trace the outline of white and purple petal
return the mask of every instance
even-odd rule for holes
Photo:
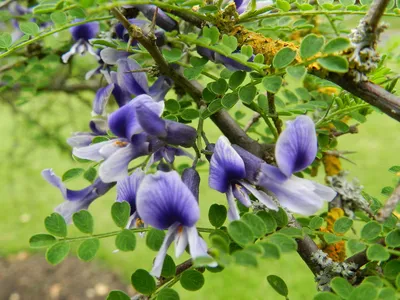
[[[317,140],[314,122],[308,116],[302,115],[304,116],[299,116],[293,121],[288,121],[286,128],[279,137],[275,149],[275,155],[278,167],[288,178],[294,173],[304,170],[307,167],[314,161],[317,153]]]
[[[114,143],[113,139],[108,141],[106,141],[89,145],[90,146],[82,147],[75,147],[73,150],[73,155],[79,158],[98,162],[104,159],[104,155],[103,157],[100,152],[101,148],[107,145]]]
[[[156,6],[154,5],[135,5],[135,6],[145,17],[151,21],[152,21],[154,16],[155,16],[155,20],[156,24],[157,25],[167,31],[170,31],[178,29],[178,23],[170,17],[163,11]]]
[[[117,192],[117,197],[116,201],[121,202],[126,201],[130,204],[131,210],[131,216],[136,210],[136,198],[138,189],[140,184],[144,178],[145,174],[139,167],[132,174],[127,177],[123,179],[118,181],[116,186]]]
[[[131,53],[124,51],[120,51],[110,47],[108,47],[100,51],[100,57],[105,64],[110,65],[116,65],[118,60],[127,58]]]
[[[124,58],[126,59],[120,59],[117,61],[118,69],[118,82],[119,86],[124,88],[132,94],[136,95],[136,96],[149,93],[149,90],[147,78],[145,72],[131,72],[142,68],[134,59]]]
[[[246,174],[244,162],[236,151],[232,147],[226,137],[221,136],[218,140],[215,146],[213,155],[212,155],[210,163],[209,186],[214,189],[222,193],[226,193],[230,187],[233,182],[241,179],[245,178]]]
[[[158,229],[164,229],[169,228],[172,224],[177,223],[184,226],[193,226],[199,218],[200,214],[199,207],[194,195],[182,181],[179,175],[175,170],[167,173],[158,171],[153,175],[147,175],[141,184],[137,196],[137,210],[144,222]]]
[[[104,115],[106,106],[114,88],[114,84],[110,84],[105,87],[99,89],[96,93],[95,98],[93,102],[92,114],[97,115]]]
[[[182,179],[183,183],[187,186],[194,196],[196,199],[198,203],[199,200],[199,193],[200,177],[198,172],[193,168],[187,168],[183,171],[182,175]]]
[[[228,189],[226,192],[226,196],[228,203],[228,213],[227,211],[229,221],[239,220],[240,219],[239,210],[235,201],[231,185],[229,185]]]
[[[90,22],[92,23],[87,23],[72,27],[70,30],[72,36],[75,41],[77,41],[81,39],[87,41],[95,37],[99,31],[99,23],[97,22]]]

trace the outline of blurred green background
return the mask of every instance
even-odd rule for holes
[[[0,255],[4,257],[22,251],[29,250],[28,239],[34,234],[45,231],[43,221],[63,199],[58,190],[45,182],[40,175],[41,170],[52,167],[60,177],[66,170],[80,165],[72,160],[71,155],[54,146],[54,140],[65,140],[72,132],[88,130],[87,123],[90,117],[90,102],[93,97],[92,93],[83,93],[73,96],[54,92],[40,95],[13,110],[7,103],[1,102],[0,130],[1,134],[0,161],[0,197],[1,201],[0,218]],[[175,286],[183,299],[278,299],[281,297],[267,284],[266,277],[271,274],[279,275],[288,283],[290,300],[311,299],[316,292],[314,278],[303,261],[295,253],[290,255],[286,254],[278,261],[260,261],[259,268],[247,268],[236,266],[229,266],[221,273],[205,272],[206,283],[199,292],[189,292],[182,289],[179,283]],[[380,194],[382,187],[394,185],[395,177],[387,170],[394,165],[400,165],[400,124],[384,115],[375,112],[368,117],[368,122],[359,126],[359,133],[355,135],[345,135],[339,138],[339,150],[357,151],[349,157],[355,164],[343,162],[344,169],[350,170],[350,177],[357,177],[368,193],[383,200]],[[101,248],[95,261],[105,269],[121,274],[121,280],[128,283],[131,273],[138,268],[150,269],[155,253],[145,247],[145,240],[139,238],[137,248],[133,253],[112,253],[115,249],[113,237],[101,240]],[[110,215],[110,207],[115,198],[115,190],[111,190],[107,195],[95,201],[90,210],[95,218],[95,232],[100,233],[116,230]],[[226,204],[225,197],[207,187],[207,170],[203,165],[200,202],[202,213],[199,226],[209,226],[207,215],[209,205],[213,203]],[[396,49],[400,40],[395,36],[390,37],[390,31],[385,37],[385,50]],[[214,142],[219,136],[218,130],[214,128],[211,122],[207,121],[205,127],[209,139]],[[75,180],[67,185],[72,188],[79,188],[88,184],[83,180]],[[389,61],[393,69],[399,69],[398,53]],[[87,58],[75,58],[74,64],[85,63]],[[70,236],[80,234],[70,225]],[[185,254],[176,262],[180,262],[188,258]],[[77,72],[76,76],[82,81],[83,74]],[[248,121],[252,114],[248,113],[244,120]],[[318,180],[323,181],[322,174]]]

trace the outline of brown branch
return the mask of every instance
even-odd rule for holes
[[[392,213],[395,209],[397,205],[400,201],[400,185],[398,185],[384,205],[379,211],[377,215],[376,220],[383,222],[388,218],[389,218]]]
[[[174,277],[178,276],[185,271],[193,266],[193,264],[192,259],[189,259],[176,266],[176,270],[175,275]],[[158,282],[157,287],[158,288],[162,286],[173,279],[173,277],[166,278],[162,277],[161,277]]]
[[[268,104],[269,114],[273,116],[272,119],[278,134],[280,134],[282,131],[282,122],[279,118],[276,111],[275,100],[275,96],[273,93],[269,93],[268,91],[267,96],[268,100]]]
[[[366,17],[364,17],[363,21],[370,25],[373,32],[376,30],[380,20],[386,8],[390,1],[391,0],[375,0],[369,9],[367,14]]]
[[[250,121],[245,125],[244,130],[246,132],[261,118],[261,115],[258,113],[254,113]]]
[[[335,137],[338,137],[347,134],[355,134],[359,132],[358,129],[358,125],[360,124],[357,124],[349,126],[349,130],[346,132],[341,132],[334,129],[331,129],[331,135]]]

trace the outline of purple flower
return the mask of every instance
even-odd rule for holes
[[[236,7],[236,9],[239,15],[244,13],[247,9],[251,1],[252,0],[234,0]],[[257,0],[256,3],[256,9],[259,9],[273,4],[273,1],[271,0]],[[226,2],[228,2],[227,0]]]
[[[275,149],[275,155],[278,168],[268,164],[236,145],[235,148],[242,158],[246,168],[246,179],[255,184],[273,193],[276,197],[280,204],[293,212],[307,215],[311,215],[320,209],[325,201],[331,201],[337,193],[330,188],[312,181],[294,176],[293,173],[300,172],[310,165],[314,161],[317,151],[317,142],[314,122],[307,116],[299,116],[293,121],[287,121],[287,128],[283,131],[278,140]]]
[[[156,25],[157,25],[167,31],[171,31],[179,29],[178,28],[178,23],[167,15],[165,12],[158,8],[158,10],[156,5],[137,5],[133,6],[136,7],[148,20],[152,21],[155,14],[156,19],[155,20]]]
[[[130,204],[131,212],[131,216],[127,225],[127,228],[141,228],[146,226],[141,219],[137,212],[136,206],[136,202],[137,192],[139,187],[145,176],[145,173],[138,167],[132,174],[127,177],[123,179],[118,181],[116,186],[117,192],[117,197],[116,201],[119,202],[126,201]]]
[[[104,51],[112,48],[107,48],[101,51],[100,56],[109,55],[108,59],[111,60],[110,56],[115,55],[117,56],[112,59],[118,65],[118,72],[103,73],[109,84],[105,87],[101,88],[97,91],[93,105],[93,113],[96,115],[105,115],[105,108],[112,93],[120,108],[132,99],[131,95],[137,95],[136,96],[145,94],[151,96],[156,101],[162,101],[172,85],[172,81],[162,75],[149,87],[148,81],[145,72],[130,72],[132,71],[140,69],[141,67],[135,60],[126,58],[124,54],[113,52],[116,50],[109,51],[104,55]]]
[[[270,196],[263,192],[258,190],[245,181],[246,175],[245,165],[243,160],[230,144],[227,138],[223,136],[221,136],[215,145],[214,152],[211,158],[210,165],[209,186],[214,189],[222,193],[225,193],[228,201],[229,210],[228,211],[228,216],[230,220],[236,220],[240,218],[238,209],[234,201],[234,198],[238,199],[242,204],[248,207],[252,204],[248,194],[252,193],[258,200],[271,209],[277,210],[277,206],[273,201]]]
[[[99,25],[96,21],[91,23],[87,23],[70,28],[70,32],[73,38],[76,43],[72,46],[68,52],[62,55],[62,61],[66,64],[72,55],[78,54],[82,55],[86,52],[88,52],[99,60],[100,58],[92,47],[89,42],[90,39],[94,38],[97,34],[99,30]]]
[[[67,143],[72,147],[81,147],[88,146],[92,143],[93,139],[97,136],[107,136],[108,125],[106,120],[103,118],[97,118],[99,119],[94,119],[90,121],[89,126],[91,130],[91,132],[78,132],[74,133],[71,137],[67,139]]]
[[[77,147],[73,149],[73,154],[80,158],[96,161],[105,161],[100,165],[99,172],[100,178],[105,182],[111,182],[121,180],[128,176],[128,166],[130,161],[140,156],[149,154],[149,144],[147,137],[138,121],[137,109],[139,105],[148,107],[153,113],[160,116],[164,107],[164,103],[154,101],[149,95],[140,95],[110,115],[108,121],[109,128],[113,134],[115,134],[117,138],[83,147]]]
[[[103,195],[115,185],[111,183],[105,183],[98,178],[94,183],[87,187],[81,190],[71,190],[66,188],[60,177],[55,174],[52,169],[44,169],[42,173],[43,178],[51,184],[56,187],[60,190],[65,200],[63,203],[56,207],[55,211],[63,216],[67,223],[71,223],[72,215],[76,212],[83,209],[87,209],[92,202],[98,198]]]
[[[147,106],[145,105],[138,105],[137,110],[138,121],[145,132],[169,144],[174,145],[186,147],[191,147],[195,142],[197,135],[197,133],[195,129],[187,125],[169,120],[164,120]]]
[[[139,188],[137,196],[137,211],[145,223],[158,229],[163,230],[168,229],[168,231],[154,263],[151,274],[157,277],[160,276],[164,260],[168,249],[171,243],[175,240],[175,254],[178,258],[189,244],[190,253],[193,259],[200,257],[210,257],[207,253],[207,246],[203,239],[199,237],[195,224],[198,220],[200,216],[199,206],[193,193],[182,181],[177,172],[173,171],[165,173],[158,170],[154,175],[147,175],[144,179]]]

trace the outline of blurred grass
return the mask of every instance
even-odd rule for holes
[[[62,199],[59,191],[46,183],[40,176],[40,170],[51,167],[60,175],[66,170],[78,164],[53,147],[32,147],[26,134],[30,132],[26,125],[18,129],[21,124],[16,121],[8,108],[2,107],[0,130],[3,134],[0,156],[2,163],[0,169],[0,191],[1,207],[0,216],[1,220],[0,255],[5,255],[28,248],[28,240],[31,235],[44,231],[43,220]],[[285,255],[278,261],[260,261],[259,267],[255,269],[231,266],[224,270],[222,274],[205,273],[206,281],[204,288],[199,292],[194,293],[183,290],[178,283],[176,286],[183,299],[229,299],[233,298],[252,299],[274,299],[280,297],[267,285],[266,276],[272,274],[280,275],[288,283],[291,299],[310,299],[315,293],[315,285],[312,274],[296,253],[291,255]],[[357,151],[351,158],[357,165],[344,163],[344,168],[351,170],[351,175],[359,178],[366,187],[366,191],[377,196],[383,186],[392,185],[394,177],[386,170],[393,165],[399,164],[398,151],[400,144],[400,124],[383,115],[375,113],[368,117],[368,122],[359,126],[360,133],[356,135],[348,135],[340,138],[339,149]],[[156,253],[150,253],[144,244],[144,239],[139,239],[137,249],[131,253],[111,253],[115,248],[113,238],[101,240],[102,245],[97,260],[103,266],[121,274],[123,279],[128,281],[132,272],[138,268],[150,269],[152,260]],[[115,198],[115,189],[91,205],[91,211],[95,218],[95,231],[98,233],[116,230],[109,213],[111,204]],[[207,218],[207,209],[210,203],[226,203],[223,196],[207,187],[207,172],[202,172],[201,203],[202,217],[199,226],[209,226]],[[83,128],[86,121],[77,119],[59,133],[64,137],[77,128]],[[215,141],[219,134],[216,130],[208,130],[210,140]],[[53,118],[62,117],[65,111],[61,108],[52,114]],[[83,180],[69,184],[73,187],[85,186]],[[71,226],[71,235],[78,235],[75,229]],[[207,123],[206,128],[211,129],[211,124]],[[178,262],[182,261],[188,257],[182,257]],[[84,118],[85,114],[81,113],[80,117]],[[23,109],[29,109],[29,104]]]

